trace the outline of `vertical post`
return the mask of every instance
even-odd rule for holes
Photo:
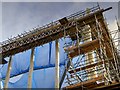
[[[95,29],[96,25],[95,27],[95,24],[90,24],[91,35],[91,39],[94,40],[96,36],[97,39],[99,37],[96,35],[97,31]],[[99,52],[96,50],[94,50],[92,56],[93,54],[93,62],[95,63],[99,61],[97,61],[98,57],[97,54]],[[93,73],[95,73],[95,77],[98,77],[98,72],[97,68],[98,66],[93,67],[95,68],[95,72]],[[96,53],[95,54],[95,52],[96,52]],[[99,68],[100,68],[100,67],[99,66]]]
[[[57,39],[55,44],[56,48],[56,61],[55,66],[56,72],[55,75],[56,73],[55,84],[55,88],[58,89],[59,89],[59,41]]]
[[[30,65],[28,78],[28,88],[32,88],[32,75],[34,63],[34,47],[33,49],[32,47],[31,52]]]
[[[11,55],[9,61],[8,65],[7,72],[5,80],[5,84],[4,87],[5,89],[8,88],[8,84],[10,76],[11,67],[12,63],[12,57]]]

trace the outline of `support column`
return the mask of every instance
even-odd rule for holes
[[[5,80],[5,84],[4,87],[5,89],[8,88],[8,84],[10,76],[11,67],[12,63],[12,57],[11,55],[9,61],[8,65],[7,72]]]
[[[28,78],[28,88],[32,88],[32,76],[34,64],[34,47],[33,49],[32,47],[31,52],[30,65]]]
[[[56,48],[56,57],[55,70],[56,68],[55,77],[56,77],[55,80],[55,88],[58,89],[59,89],[59,41],[57,39],[55,44]]]

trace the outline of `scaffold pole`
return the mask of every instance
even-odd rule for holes
[[[32,76],[34,64],[34,47],[33,49],[32,47],[31,52],[30,65],[28,78],[28,88],[32,88]]]
[[[12,56],[10,56],[8,66],[7,72],[5,80],[5,84],[4,87],[5,89],[8,88],[8,84],[10,76],[11,67],[12,63]]]
[[[59,41],[57,39],[55,44],[56,48],[56,57],[55,70],[56,68],[55,77],[56,77],[55,80],[55,88],[58,90],[59,88]]]

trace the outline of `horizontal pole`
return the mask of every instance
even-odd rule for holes
[[[66,90],[67,89],[74,89],[82,86],[83,85],[84,86],[91,83],[95,82],[104,78],[104,76],[102,74],[97,77],[93,78],[90,80],[78,83],[74,85],[69,86],[62,88]]]
[[[78,72],[82,70],[83,70],[97,66],[103,64],[103,61],[99,61],[99,62],[88,65],[80,68],[75,69],[76,72]],[[73,71],[75,70],[72,70],[68,71],[70,74],[75,72]],[[109,60],[109,61],[113,61],[113,58],[112,58],[110,59]],[[105,61],[106,64],[108,61]]]

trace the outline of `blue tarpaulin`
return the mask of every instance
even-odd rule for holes
[[[56,58],[55,49],[55,41],[48,43],[42,46],[39,46],[35,48],[34,61],[34,70],[32,80],[32,88],[54,88],[55,86],[55,62]],[[30,60],[31,50],[28,50],[17,54],[13,56],[12,66],[11,75],[10,73],[11,78],[9,82],[9,88],[27,88],[28,77],[28,73],[30,64]],[[64,38],[60,39],[59,38],[60,56],[60,81],[64,72],[66,63],[68,59],[67,60],[67,55],[64,50],[64,43],[66,43],[70,42],[70,40],[68,37],[65,41]],[[7,69],[8,64],[5,64],[1,70],[1,74],[0,78],[5,79],[6,75]],[[73,63],[75,61],[77,61],[73,59]],[[75,59],[77,59],[76,57]]]
[[[46,87],[51,88],[49,87],[53,88],[54,87],[55,77],[55,57],[56,59],[55,54],[55,41],[48,43],[42,46],[39,46],[35,48],[34,61],[34,69],[32,81],[33,84],[32,87],[37,87],[35,88],[42,87]],[[13,83],[11,82],[9,82],[9,87],[20,88],[18,87],[22,88],[26,88],[27,86],[28,70],[29,72],[30,60],[31,50],[28,50],[17,54],[13,56],[12,67],[10,76],[13,77],[15,77],[19,75],[23,74],[21,78],[17,81]],[[59,41],[60,45],[60,78],[61,78],[64,71],[64,69],[66,61],[67,56],[64,52],[63,45],[64,47],[64,42],[61,38]],[[7,69],[8,64],[6,64],[2,67],[1,71],[1,75],[0,78],[1,78],[5,79],[6,75]]]

